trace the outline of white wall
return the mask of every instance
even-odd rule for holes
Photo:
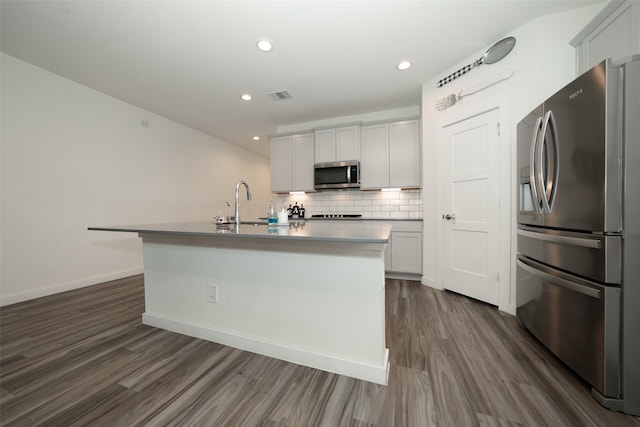
[[[243,217],[247,219],[265,215],[271,198],[270,187],[269,160],[233,145],[128,104],[2,53],[1,72],[1,265],[0,304],[4,305],[137,273],[142,271],[141,243],[134,234],[87,231],[87,226],[99,226],[213,219],[226,200],[233,204],[235,182],[244,178],[252,188],[253,201],[241,201]],[[149,121],[149,128],[140,127],[141,118]]]
[[[509,199],[506,205],[509,210],[507,224],[501,224],[501,234],[510,236],[509,263],[513,264],[515,255],[515,209],[511,200],[515,200],[516,188],[511,177],[515,176],[516,126],[522,117],[556,91],[576,77],[575,51],[568,43],[603,7],[605,3],[547,16],[532,21],[503,36],[515,36],[517,40],[514,50],[503,60],[495,64],[482,65],[440,88],[436,87],[437,81],[483,56],[484,51],[480,51],[449,69],[443,70],[440,76],[424,84],[422,94],[424,235],[423,283],[438,288],[436,269],[437,255],[436,232],[442,226],[441,213],[435,210],[438,193],[436,173],[436,139],[437,129],[448,123],[496,107],[501,107],[501,115],[507,123],[501,123],[502,131],[505,135],[509,161],[502,162],[500,174],[507,181],[500,184]],[[512,265],[508,265],[506,270],[510,279],[502,280],[500,309],[510,312],[515,312],[515,278]],[[464,90],[510,69],[514,72],[513,77],[478,93],[464,97]],[[435,110],[436,102],[449,94],[458,94],[461,90],[463,97],[461,102],[441,112]]]

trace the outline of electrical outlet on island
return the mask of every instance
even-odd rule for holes
[[[207,301],[210,303],[217,303],[218,301],[218,288],[216,285],[212,284],[208,284],[207,287]]]

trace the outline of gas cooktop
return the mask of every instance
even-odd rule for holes
[[[311,218],[325,219],[349,219],[360,218],[363,216],[360,214],[315,214],[311,216],[313,217]]]

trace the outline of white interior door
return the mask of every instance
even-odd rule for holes
[[[441,270],[439,277],[442,287],[497,306],[499,299],[499,197],[498,188],[499,166],[498,155],[500,110],[496,109],[441,128],[438,136],[439,152],[442,157],[438,172],[438,189],[441,193],[439,211],[441,215],[438,246],[438,264]]]

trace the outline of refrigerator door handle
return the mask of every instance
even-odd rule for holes
[[[542,213],[542,203],[541,199],[542,197],[536,183],[536,156],[539,136],[540,134],[540,129],[542,121],[542,116],[538,117],[536,122],[531,144],[530,161],[530,183],[532,195],[534,202],[535,211],[538,213]]]
[[[600,240],[576,237],[562,236],[535,232],[519,229],[517,234],[530,238],[538,240],[547,241],[553,243],[563,244],[583,247],[595,249],[600,249],[602,245]]]
[[[554,284],[568,289],[597,299],[601,299],[601,292],[600,290],[578,284],[554,275],[548,273],[528,264],[523,259],[517,258],[517,265],[526,271],[535,276],[541,277],[546,280]]]
[[[559,143],[557,133],[557,128],[555,118],[552,110],[550,110],[546,113],[543,128],[542,140],[546,139],[546,132],[548,128],[551,132],[551,136],[553,144],[553,177],[552,181],[549,175],[547,178],[547,184],[545,188],[545,207],[548,213],[550,213],[553,207],[557,191],[557,187],[558,181],[560,164],[559,160]]]
[[[546,169],[549,165],[544,162],[545,146],[545,139],[546,129],[542,124],[544,120],[541,116],[540,120],[541,124],[538,128],[538,132],[535,150],[534,161],[535,183],[537,191],[538,200],[537,200],[539,212],[543,213],[547,213],[546,186],[545,177]],[[543,172],[543,166],[545,169]]]
[[[552,111],[550,110],[545,113],[538,151],[537,161],[539,162],[538,175],[538,182],[541,187],[541,195],[543,211],[547,213],[551,212],[552,205],[555,198],[558,173],[558,149],[557,134],[555,128],[555,122]],[[548,158],[544,165],[546,174],[543,174],[542,168],[545,151],[550,149],[546,143],[547,129],[551,129],[551,134],[553,141],[553,177],[552,179],[549,172],[550,162]]]

